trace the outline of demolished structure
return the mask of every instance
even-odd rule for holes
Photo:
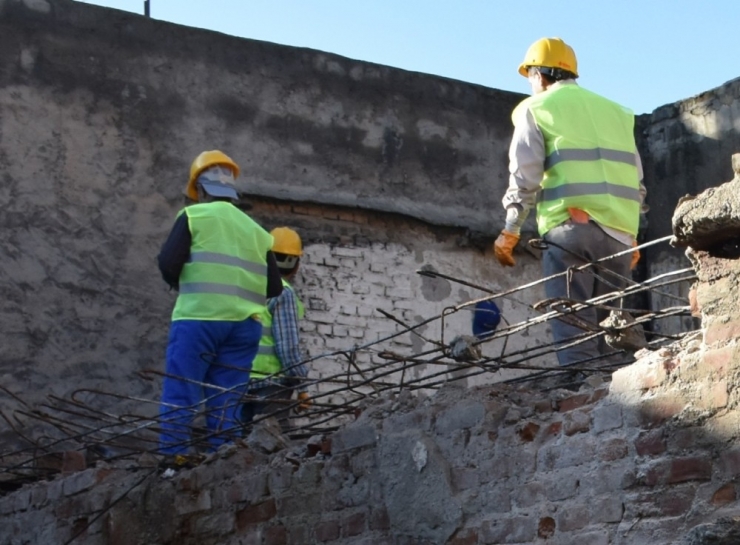
[[[739,147],[740,81],[638,119],[651,210],[640,279],[624,293],[588,303],[628,309],[648,331],[648,346],[633,360],[630,354],[578,366],[591,377],[585,385],[535,381],[555,373],[547,323],[569,309],[534,307],[542,298],[537,243],[522,245],[522,275],[511,279],[495,264],[490,252],[506,178],[509,113],[522,96],[309,51],[221,36],[64,0],[0,1],[0,157],[7,189],[0,249],[3,255],[3,396],[2,538],[10,543],[451,543],[701,543],[704,536],[737,532],[730,517],[736,515],[737,401],[734,397],[736,212],[731,184],[681,204],[673,221],[675,245],[690,246],[693,265],[667,243],[677,198],[727,179],[728,156]],[[210,147],[224,147],[242,160],[249,214],[268,227],[287,223],[300,229],[308,243],[298,289],[308,308],[302,332],[312,370],[314,409],[284,437],[269,419],[261,419],[245,439],[198,462],[165,472],[154,455],[157,406],[171,297],[156,274],[155,256],[179,204],[189,158]],[[494,295],[506,321],[486,343],[467,342],[472,304]],[[619,338],[631,325],[616,318],[610,327],[583,332]],[[221,86],[204,90],[196,82],[215,74]],[[703,331],[692,333],[701,312]]]

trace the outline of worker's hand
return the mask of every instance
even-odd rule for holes
[[[640,250],[634,249],[631,258],[630,270],[634,270],[636,267],[640,259],[641,255],[639,251]],[[636,247],[637,245],[637,241],[633,241],[632,247]]]
[[[520,238],[520,236],[503,230],[494,243],[494,255],[502,266],[514,266],[515,262],[512,253]]]
[[[300,403],[296,408],[296,411],[299,412],[308,410],[312,406],[312,401],[309,396],[308,392],[299,392],[297,398]]]

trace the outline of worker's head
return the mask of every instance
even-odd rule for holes
[[[300,237],[296,231],[287,227],[277,227],[270,232],[274,239],[272,250],[276,258],[277,264],[282,276],[287,277],[291,277],[297,272],[302,251],[302,242]]]
[[[189,179],[185,191],[186,195],[192,200],[198,202],[207,202],[213,200],[224,200],[233,201],[239,199],[234,182],[240,171],[239,167],[230,157],[218,150],[202,151],[191,164]]]
[[[533,43],[526,52],[524,59],[518,70],[521,75],[528,78],[534,95],[542,92],[555,82],[578,77],[577,60],[573,49],[560,38],[543,38]]]

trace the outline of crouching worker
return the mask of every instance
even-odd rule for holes
[[[308,409],[311,403],[305,388],[307,372],[299,346],[299,335],[298,320],[303,318],[304,306],[296,295],[290,283],[297,273],[302,252],[302,243],[299,235],[293,230],[287,227],[278,227],[271,231],[274,241],[272,249],[282,278],[283,291],[280,296],[269,300],[266,314],[262,318],[263,332],[258,353],[253,364],[247,402],[243,406],[242,419],[245,424],[249,424],[258,415],[270,414],[277,417],[284,431],[288,430],[290,400],[294,390],[298,391],[298,411]]]
[[[210,451],[235,437],[239,429],[238,415],[239,403],[248,383],[250,367],[257,352],[262,329],[259,319],[266,311],[267,298],[280,295],[282,288],[278,270],[271,250],[273,237],[234,204],[238,197],[234,182],[239,173],[239,166],[220,150],[202,152],[192,163],[185,194],[196,203],[181,210],[158,257],[159,268],[165,281],[179,292],[173,312],[166,355],[166,371],[160,405],[160,453],[168,455],[186,454],[192,442],[191,425],[200,403],[205,402],[205,415]]]

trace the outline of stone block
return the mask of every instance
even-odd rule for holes
[[[238,478],[229,485],[226,498],[228,503],[234,503],[246,501],[254,504],[269,493],[267,473],[257,473]]]
[[[720,415],[713,417],[706,421],[704,427],[706,432],[710,434],[718,441],[734,439],[740,436],[740,411],[734,409]]]
[[[480,536],[482,539],[483,543],[493,543],[500,544],[521,543],[530,542],[534,540],[537,534],[538,526],[539,521],[536,518],[523,516],[484,521],[481,526]]]
[[[589,525],[590,519],[589,510],[587,505],[579,504],[574,505],[569,505],[567,508],[560,511],[557,517],[557,528],[562,532],[570,532],[581,529]]]
[[[580,433],[584,433],[589,431],[591,426],[591,414],[587,411],[575,410],[565,414],[563,421],[563,431],[566,436],[571,436]]]
[[[287,531],[285,527],[281,523],[276,525],[270,526],[264,529],[264,545],[284,545],[288,542],[287,539]]]
[[[547,445],[539,449],[537,453],[537,471],[546,471],[571,467],[575,467],[592,461],[595,453],[595,443],[594,438],[588,435],[584,435],[571,438],[570,440],[554,445]]]
[[[648,390],[656,387],[662,385],[668,375],[666,367],[663,360],[659,358],[645,358],[636,362],[631,365],[619,369],[612,374],[612,381],[610,385],[610,392],[615,393],[623,393]]]
[[[377,433],[375,428],[366,424],[350,424],[334,433],[332,437],[332,448],[333,454],[338,454],[350,450],[367,447],[375,445],[377,438]]]
[[[553,501],[560,501],[575,497],[578,493],[581,482],[581,476],[577,473],[566,470],[553,473],[543,479],[544,493],[548,500]],[[531,490],[536,493],[535,489]]]
[[[192,524],[192,530],[195,535],[200,536],[222,536],[233,532],[235,528],[235,519],[233,513],[229,511],[221,511],[219,512],[215,510],[207,514],[195,518]]]
[[[212,509],[211,494],[210,490],[203,490],[199,492],[183,492],[176,494],[175,499],[174,508],[178,515],[186,515],[204,511],[208,511]]]
[[[622,412],[621,406],[617,404],[608,404],[595,407],[592,412],[592,428],[595,434],[599,434],[605,431],[616,429],[621,427],[623,423]]]
[[[542,503],[546,496],[546,487],[541,481],[530,481],[516,487],[512,491],[512,499],[515,505],[520,508],[526,508]],[[571,483],[575,485],[575,480]]]
[[[75,473],[64,479],[63,484],[63,494],[69,496],[88,489],[97,484],[107,477],[113,471],[109,469],[102,469],[92,468],[81,472]]]
[[[613,495],[595,498],[590,502],[590,519],[592,523],[617,523],[622,520],[625,508],[623,500],[620,495],[612,494]]]
[[[628,442],[622,438],[613,438],[601,442],[598,446],[597,452],[599,460],[606,461],[606,462],[618,460],[626,457],[629,451]]]
[[[436,420],[435,429],[436,433],[443,435],[447,435],[456,430],[472,428],[482,422],[485,416],[485,408],[483,404],[479,402],[471,400],[467,400],[456,404],[449,408],[439,413]]]

